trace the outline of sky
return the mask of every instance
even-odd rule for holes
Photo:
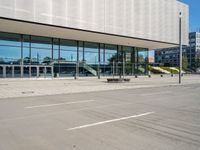
[[[199,31],[200,31],[200,0],[179,0],[189,5],[190,15],[190,32]]]

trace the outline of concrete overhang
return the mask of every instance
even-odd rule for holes
[[[70,28],[61,26],[57,26],[46,24],[33,22],[18,20],[0,17],[0,31],[3,32],[7,32],[23,34],[27,34],[39,36],[44,36],[58,38],[68,39],[84,41],[94,42],[112,44],[129,46],[133,46],[138,47],[152,49],[150,50],[157,49],[174,47],[178,47],[178,44],[170,43],[159,41],[153,41],[153,40],[137,38],[111,34],[85,30]]]

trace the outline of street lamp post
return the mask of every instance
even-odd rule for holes
[[[180,51],[179,56],[179,84],[181,84],[181,80],[182,70],[182,12],[180,12],[179,15],[179,45],[180,49],[179,53]]]

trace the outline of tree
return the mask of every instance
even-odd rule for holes
[[[182,69],[186,71],[187,69],[188,71],[188,60],[186,55],[183,55],[182,62]]]

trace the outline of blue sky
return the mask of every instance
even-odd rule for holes
[[[197,28],[199,32],[200,28],[200,0],[180,0],[183,2],[189,5],[190,11],[190,31],[197,31]]]

